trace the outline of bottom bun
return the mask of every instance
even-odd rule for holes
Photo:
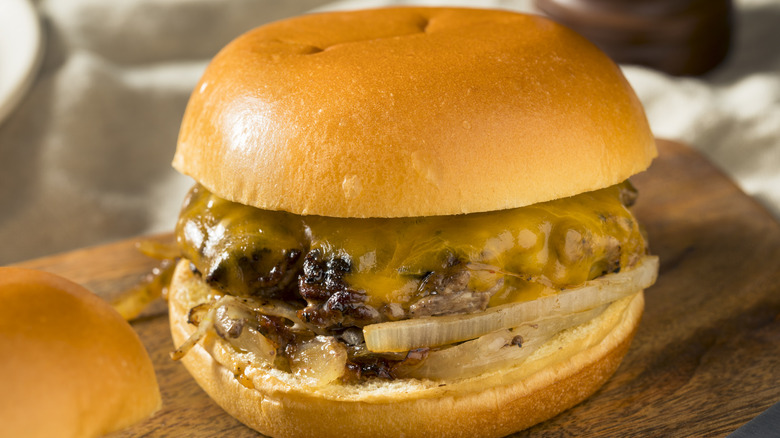
[[[218,336],[208,335],[181,360],[203,389],[228,413],[255,430],[274,437],[375,437],[392,436],[439,437],[504,436],[546,420],[588,398],[614,373],[626,353],[642,315],[644,304],[643,292],[639,292],[612,304],[594,320],[561,332],[520,364],[471,378],[442,381],[403,379],[355,384],[329,384],[322,387],[310,387],[300,378],[273,368],[248,364],[234,349],[225,345]],[[196,328],[187,323],[187,313],[192,306],[205,301],[212,291],[191,272],[188,263],[182,261],[177,268],[169,293],[170,318],[173,341],[180,346]]]

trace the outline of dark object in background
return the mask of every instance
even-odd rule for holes
[[[731,0],[535,0],[536,8],[551,18],[573,29],[595,43],[618,63],[643,65],[674,75],[698,75],[706,73],[721,63],[729,52],[733,23],[733,9]]]

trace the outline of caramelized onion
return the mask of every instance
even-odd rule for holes
[[[399,374],[405,377],[424,378],[435,380],[472,377],[497,368],[520,363],[556,334],[566,329],[586,322],[600,315],[608,305],[604,305],[597,308],[568,315],[560,315],[550,316],[526,323],[516,328],[500,330],[461,344],[428,353],[428,358],[418,366],[406,373],[402,368]]]
[[[298,331],[309,331],[319,335],[325,335],[326,331],[312,324],[307,323],[300,318],[297,313],[298,309],[289,304],[282,301],[274,300],[265,300],[257,302],[246,300],[245,302],[259,313],[270,316],[277,316],[288,320],[293,323],[292,329]]]
[[[200,313],[198,319],[199,319],[196,331],[192,333],[188,339],[173,352],[170,355],[171,359],[178,360],[185,356],[198,341],[203,338],[209,329],[213,329],[216,310],[216,306],[212,306],[209,310],[204,313]]]
[[[658,267],[658,257],[646,255],[634,269],[606,275],[585,283],[578,287],[564,290],[557,294],[525,302],[507,304],[490,308],[483,312],[464,315],[455,315],[421,318],[375,324],[365,326],[363,330],[367,348],[374,352],[399,352],[426,347],[435,347],[473,339],[495,331],[508,329],[519,326],[526,322],[554,315],[566,315],[593,309],[632,294],[652,285],[656,279]]]
[[[211,303],[205,303],[197,306],[190,310],[189,317],[189,322],[197,325],[197,330],[191,334],[189,338],[170,355],[173,360],[178,360],[185,356],[189,351],[210,329],[235,348],[241,352],[252,354],[256,361],[273,363],[276,356],[277,346],[263,335],[256,329],[257,323],[256,313],[241,300],[235,297],[226,295]]]
[[[339,378],[344,374],[347,358],[347,352],[345,346],[332,337],[326,336],[317,336],[311,340],[304,342],[298,346],[296,352],[292,355],[290,363],[291,371],[308,384],[315,387],[325,385]]]
[[[257,314],[243,302],[239,299],[231,296],[225,296],[219,300],[214,317],[214,327],[217,334],[239,351],[252,354],[256,362],[274,363],[278,346],[257,331]]]
[[[232,346],[242,352],[246,352],[252,354],[256,362],[263,362],[273,364],[277,353],[277,346],[271,341],[255,329],[247,326],[241,332],[236,338],[225,338]]]

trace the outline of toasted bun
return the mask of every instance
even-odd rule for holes
[[[501,11],[424,8],[397,8],[393,9],[315,14],[276,22],[248,32],[224,48],[210,64],[192,96],[185,113],[173,165],[222,198],[265,209],[338,217],[392,217],[454,214],[512,208],[578,194],[615,184],[646,168],[657,152],[643,109],[618,67],[593,45],[570,30],[544,18]]]
[[[275,437],[381,437],[385,436],[436,437],[504,436],[550,418],[589,397],[613,374],[626,352],[640,320],[644,304],[642,291],[613,304],[601,315],[592,321],[565,331],[555,337],[520,365],[468,379],[440,382],[405,379],[353,385],[333,384],[317,388],[308,387],[294,376],[274,369],[248,366],[216,336],[207,337],[203,343],[195,346],[182,360],[189,371],[204,390],[231,415],[260,432]],[[196,329],[186,322],[189,308],[209,295],[209,288],[192,273],[185,261],[177,267],[169,293],[169,307],[172,335],[176,345],[180,345]]]
[[[104,301],[77,284],[45,272],[15,268],[0,268],[0,389],[0,437],[95,437],[126,427],[147,417],[160,407],[161,399],[152,363],[140,340],[129,324]]]

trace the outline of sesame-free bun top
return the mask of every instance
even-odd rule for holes
[[[0,437],[95,437],[124,428],[148,417],[161,406],[160,393],[151,360],[134,330],[108,303],[77,284],[56,275],[40,271],[0,266],[0,389]]]
[[[657,151],[643,109],[618,67],[591,43],[564,27],[542,17],[504,11],[444,8],[395,8],[312,14],[268,24],[244,34],[225,47],[211,62],[193,93],[184,116],[173,166],[222,198],[261,208],[336,217],[391,217],[441,215],[507,209],[578,194],[616,184],[647,168]]]

